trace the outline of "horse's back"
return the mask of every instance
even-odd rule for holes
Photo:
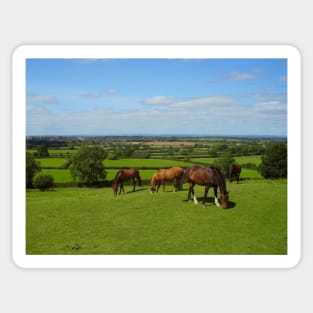
[[[163,169],[161,173],[162,176],[162,174],[164,175],[164,179],[169,180],[171,180],[177,178],[181,178],[184,172],[184,170],[180,167],[174,167],[167,169]]]

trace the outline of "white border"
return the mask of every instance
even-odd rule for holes
[[[26,45],[17,48],[14,52],[12,59],[13,96],[12,119],[12,211],[12,254],[14,262],[20,267],[25,268],[200,268],[291,268],[297,265],[301,257],[301,113],[301,57],[297,48],[287,45],[128,45]],[[263,256],[247,255],[196,255],[192,256],[154,255],[98,255],[94,256],[76,255],[67,256],[61,255],[50,256],[46,255],[26,255],[25,202],[25,151],[26,126],[25,111],[26,105],[26,73],[25,62],[27,58],[189,58],[288,58],[288,255],[267,255]]]

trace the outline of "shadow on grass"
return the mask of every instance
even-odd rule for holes
[[[215,207],[214,197],[207,197],[206,202],[205,201],[206,206],[214,205]],[[227,209],[233,209],[236,205],[236,203],[231,201],[228,201],[228,205]],[[197,197],[198,203],[200,205],[202,205],[202,200],[203,202],[204,197]],[[189,201],[186,199],[182,201],[187,202]],[[193,200],[191,200],[192,202],[193,204]],[[220,205],[221,203],[219,199]],[[222,204],[221,207],[222,209]]]
[[[140,192],[148,190],[149,189],[145,187],[143,188],[139,187],[139,189],[134,190],[136,191],[130,190],[124,193],[127,194],[128,194]]]

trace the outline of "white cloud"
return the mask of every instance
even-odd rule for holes
[[[177,101],[173,103],[172,102],[172,106],[177,108],[192,109],[208,109],[210,108],[233,103],[235,100],[233,97],[229,96],[222,95],[220,96],[210,96],[193,98]]]
[[[187,100],[167,100],[165,96],[162,101],[169,102],[164,110],[164,106],[146,106],[144,110],[121,111],[119,112],[101,109],[88,110],[69,114],[63,113],[54,113],[46,109],[33,106],[27,106],[27,135],[71,135],[75,134],[98,135],[127,134],[186,134],[195,135],[200,134],[213,135],[218,134],[222,135],[255,134],[286,135],[286,126],[287,110],[286,105],[276,101],[268,101],[257,104],[243,105],[237,104],[234,98],[226,96],[192,98]],[[155,103],[159,103],[155,97]]]
[[[27,95],[27,100],[28,104],[30,102],[44,103],[49,104],[58,104],[59,102],[58,98],[56,96],[46,95],[42,95],[30,94],[32,95]]]
[[[108,96],[111,96],[117,93],[118,91],[116,89],[110,88],[98,93],[90,92],[82,94],[81,93],[81,98],[90,99],[97,99]]]
[[[287,106],[276,101],[272,101],[267,103],[258,104],[254,106],[255,112],[258,113],[269,115],[273,115],[273,114],[277,115],[281,115],[282,117],[286,117],[287,115]]]
[[[153,97],[144,99],[143,103],[147,105],[168,105],[173,103],[177,100],[173,97],[167,96],[155,96]]]
[[[274,101],[282,103],[285,103],[287,99],[287,95],[284,93],[261,93],[259,94],[251,94],[247,95],[248,97],[258,101],[266,102],[270,102]]]
[[[147,105],[153,105],[157,106],[159,105],[166,106],[170,109],[174,109],[201,110],[208,110],[217,106],[227,105],[233,103],[234,103],[235,99],[233,97],[225,95],[215,95],[217,96],[212,96],[198,97],[178,100],[173,97],[165,96],[157,96],[145,99],[143,103]]]
[[[228,73],[227,73],[224,78],[225,81],[240,81],[254,79],[255,77],[255,76],[249,73],[245,73],[238,71],[232,71]]]

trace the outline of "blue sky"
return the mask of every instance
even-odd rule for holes
[[[287,59],[281,59],[27,59],[26,66],[26,132],[27,136],[42,135],[204,135],[262,135],[287,136]]]

